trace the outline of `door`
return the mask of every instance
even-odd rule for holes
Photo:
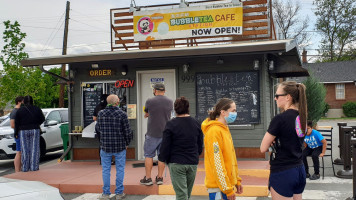
[[[138,149],[137,147],[138,153],[138,159],[140,160],[144,159],[143,145],[145,139],[145,135],[147,131],[147,118],[144,118],[144,112],[143,110],[147,99],[153,97],[153,89],[152,87],[154,83],[161,82],[165,84],[166,91],[165,95],[174,101],[176,98],[176,89],[175,70],[173,69],[171,70],[163,70],[141,71],[137,71],[137,86],[138,84],[137,91],[137,117]]]
[[[62,121],[59,111],[53,111],[49,113],[46,119],[45,123],[47,123],[50,121],[57,121],[57,123],[58,124],[49,126],[41,127],[43,132],[44,131],[46,132],[41,136],[45,139],[46,143],[46,149],[50,149],[55,148],[62,146],[63,146],[62,141],[61,134],[59,126],[61,125],[61,121]]]

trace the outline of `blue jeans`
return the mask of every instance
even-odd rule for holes
[[[116,176],[116,185],[115,194],[122,194],[124,190],[123,182],[124,180],[124,173],[126,158],[126,150],[120,151],[122,152],[112,153],[108,153],[102,150],[100,150],[101,161],[102,167],[103,187],[103,194],[107,194],[109,195],[111,194],[110,189],[110,178],[111,166],[112,156],[115,156]]]

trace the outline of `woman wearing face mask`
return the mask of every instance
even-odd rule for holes
[[[284,111],[280,114],[276,115],[271,121],[268,129],[261,143],[260,149],[262,153],[267,152],[270,146],[273,149],[270,161],[270,170],[269,187],[273,200],[285,199],[302,200],[302,193],[306,184],[306,174],[303,163],[302,156],[302,150],[303,140],[306,133],[307,119],[307,106],[305,90],[305,85],[294,82],[281,82],[278,86],[275,96],[276,106]]]
[[[236,109],[236,105],[233,100],[227,98],[223,98],[218,101],[213,110],[209,112],[209,117],[202,124],[202,130],[204,134],[204,144],[205,148],[204,157],[206,175],[205,180],[205,184],[208,189],[209,199],[213,200],[214,199],[235,200],[236,196],[235,191],[239,194],[243,193],[243,188],[241,184],[241,179],[238,174],[238,169],[235,151],[230,131],[229,132],[228,124],[234,122],[237,116]],[[235,186],[237,190],[234,190]]]

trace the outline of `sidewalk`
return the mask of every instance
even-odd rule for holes
[[[74,162],[67,161],[60,163],[51,163],[44,166],[41,166],[39,171],[31,172],[20,172],[4,176],[7,178],[36,181],[40,181],[60,189],[61,193],[102,193],[102,182],[101,165],[97,162]],[[269,172],[269,166],[268,161],[238,161],[240,175],[243,181],[244,188],[244,192],[241,196],[251,196],[255,197],[268,195],[268,188],[267,188]],[[134,168],[133,164],[143,163],[143,161],[127,161],[125,171],[125,175],[124,184],[125,188],[124,193],[131,195],[175,195],[171,182],[169,171],[167,167],[164,176],[164,184],[159,186],[155,184],[152,186],[139,185],[139,181],[144,175],[144,167],[138,167]],[[203,161],[201,161],[198,166],[198,170],[192,195],[208,195],[204,184],[204,180],[205,174]],[[115,185],[115,167],[112,165],[111,178],[111,192],[114,193]],[[157,166],[154,166],[152,172],[152,177],[155,177],[157,170]]]

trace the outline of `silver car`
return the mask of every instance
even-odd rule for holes
[[[40,153],[42,158],[47,152],[55,151],[58,150],[63,149],[63,144],[61,136],[61,131],[60,126],[64,123],[68,123],[68,108],[52,108],[50,109],[42,109],[43,113],[45,116],[45,122],[41,125],[41,129],[43,133],[40,138]],[[16,150],[16,144],[14,138],[14,130],[10,126],[10,119],[8,116],[4,121],[0,123],[0,158],[5,159],[13,159],[16,153],[15,148]]]

